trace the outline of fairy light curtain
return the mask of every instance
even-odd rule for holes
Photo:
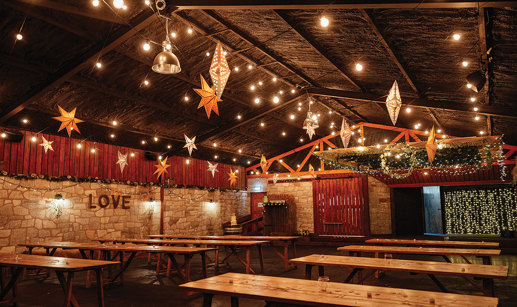
[[[444,204],[445,214],[446,233],[451,234],[500,234],[505,230],[517,230],[517,214],[516,191],[513,186],[498,186],[496,187],[454,188],[442,188]]]

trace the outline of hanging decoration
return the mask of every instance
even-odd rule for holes
[[[344,118],[342,121],[341,131],[340,129],[340,135],[343,145],[344,148],[347,148],[352,134],[352,132],[348,124]]]
[[[487,136],[481,137],[458,138],[441,140],[434,157],[433,163],[430,163],[426,147],[427,141],[407,143],[390,144],[379,146],[361,146],[353,148],[326,150],[312,153],[322,160],[332,166],[372,175],[386,175],[392,178],[400,179],[405,178],[412,174],[414,170],[421,170],[426,169],[440,172],[444,171],[458,173],[464,173],[482,169],[490,169],[494,163],[502,164],[504,158],[502,154],[502,140],[500,136]]]
[[[232,171],[231,167],[230,170],[229,177],[228,181],[230,182],[230,186],[235,186],[237,182],[237,176],[235,171]]]
[[[429,163],[432,164],[437,150],[437,144],[434,126],[433,126],[429,134],[429,136],[426,145],[426,149]]]
[[[309,167],[308,170],[309,168],[309,173],[313,176],[315,176],[315,171],[312,165],[309,163]]]
[[[211,64],[210,69],[210,74],[212,81],[213,85],[215,86],[215,90],[218,97],[221,98],[223,92],[231,71],[225,57],[224,51],[221,44],[217,42],[217,44]]]
[[[398,85],[397,81],[395,80],[393,85],[389,92],[386,102],[386,106],[391,120],[393,124],[394,125],[395,125],[397,120],[402,103],[402,102]]]
[[[126,165],[127,166],[128,166],[127,159],[128,153],[124,154],[122,154],[119,150],[118,153],[118,161],[115,163],[119,165],[120,171],[122,174]]]
[[[85,121],[75,118],[76,108],[75,108],[70,112],[65,111],[65,110],[58,105],[59,110],[61,114],[61,116],[56,117],[52,117],[52,118],[61,122],[61,126],[58,130],[58,132],[66,128],[67,131],[70,138],[72,130],[76,130],[79,134],[80,132],[77,126],[78,123],[84,122]]]
[[[166,157],[157,165],[154,166],[157,168],[153,174],[157,174],[157,179],[158,179],[165,173],[167,173],[167,167],[168,169],[171,165],[166,164],[167,162],[167,158],[169,157]]]
[[[201,89],[193,89],[201,98],[200,104],[198,105],[198,109],[204,107],[208,118],[210,118],[212,110],[215,114],[219,115],[218,107],[217,103],[222,101],[216,94],[214,86],[210,87],[201,74]]]
[[[311,140],[315,133],[315,129],[319,128],[317,117],[317,115],[312,113],[310,109],[311,107],[311,101],[309,101],[309,105],[307,115],[305,120],[304,121],[303,125],[303,129],[305,129],[309,137]]]
[[[44,148],[45,155],[46,154],[48,150],[54,151],[52,146],[50,145],[54,142],[52,141],[48,141],[43,135],[42,138],[43,142],[40,144],[38,144]]]
[[[197,150],[195,143],[196,136],[195,136],[192,138],[187,137],[184,133],[184,136],[186,143],[183,147],[183,148],[187,148],[189,153],[189,156],[191,156],[193,149],[195,149]]]
[[[168,30],[169,28],[168,26],[169,18],[160,14],[160,10],[161,11],[165,9],[166,5],[165,1],[160,0],[156,2],[156,7],[158,14],[158,16],[165,19],[165,39],[162,43],[163,50],[157,54],[153,62],[152,69],[154,72],[162,74],[176,74],[182,71],[181,69],[179,61],[175,54],[171,52],[172,46]]]
[[[264,174],[267,170],[267,167],[268,165],[266,157],[263,155],[261,156],[260,165],[262,169],[262,171]]]
[[[279,177],[278,173],[276,173],[274,174],[272,180],[273,178],[273,184],[276,184],[278,179],[278,175]]]
[[[207,161],[208,163],[208,171],[211,172],[213,178],[215,176],[215,172],[219,172],[217,168],[218,164],[219,163],[212,164],[211,162]]]

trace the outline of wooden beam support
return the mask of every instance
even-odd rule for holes
[[[128,22],[115,14],[108,8],[107,9],[102,2],[98,9],[85,9],[71,5],[61,2],[50,0],[14,0],[16,1],[27,4],[67,13],[79,16],[81,16],[107,22],[127,25]]]
[[[299,10],[308,9],[319,9],[323,10],[334,9],[357,9],[361,8],[366,9],[427,9],[450,8],[454,9],[465,8],[492,7],[497,7],[501,8],[508,7],[517,7],[517,1],[506,0],[496,1],[454,0],[429,0],[425,1],[417,0],[368,0],[364,1],[360,0],[297,0],[293,1],[277,0],[227,0],[223,1],[217,0],[175,0],[174,5],[180,9],[185,10],[191,10],[195,9],[204,10],[228,10],[237,9],[242,10],[246,9],[251,10],[259,10],[276,9],[274,10],[293,9]]]
[[[374,103],[386,103],[382,100],[377,95],[324,88],[309,88],[307,93],[317,96],[323,96],[367,102]],[[407,97],[402,97],[402,101],[411,101],[411,107],[427,108],[467,112],[474,112],[471,105],[464,103],[460,103],[447,101],[443,101],[424,99],[415,99]],[[499,106],[480,105],[479,108],[478,114],[513,118],[517,118],[517,111],[515,108]]]
[[[93,66],[95,61],[103,55],[115,48],[139,31],[147,26],[157,18],[152,11],[145,11],[133,19],[131,23],[135,25],[129,28],[125,27],[117,31],[106,41],[100,42],[83,54],[70,62],[53,74],[44,82],[38,86],[34,86],[22,99],[3,108],[0,114],[0,123],[2,123],[22,110],[28,105],[44,96],[50,90],[58,86],[89,65]]]
[[[338,73],[354,87],[364,92],[364,88],[360,86],[357,82],[350,77],[348,73],[341,67],[337,63],[325,50],[322,46],[313,39],[310,34],[289,20],[286,14],[279,11],[274,10],[274,12],[286,25],[290,27],[293,32],[300,38],[306,42],[311,48],[314,51],[321,57],[327,61]]]
[[[487,40],[488,42],[487,34],[487,20],[486,15],[489,12],[484,8],[479,6],[478,11],[478,30],[479,36],[480,54],[482,67],[486,73],[486,82],[483,89],[484,97],[484,104],[488,105],[492,105],[491,97],[490,93],[493,87],[492,80],[493,80],[490,59],[488,53]],[[493,130],[493,122],[491,116],[487,115],[487,134],[492,136]]]

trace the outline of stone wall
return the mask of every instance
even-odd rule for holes
[[[314,232],[313,198],[312,185],[312,181],[293,181],[289,182],[278,182],[275,184],[268,184],[267,190],[268,194],[289,194],[294,196],[296,212],[296,229],[299,231],[307,231]]]
[[[370,231],[371,235],[388,234],[392,234],[391,207],[391,199],[390,188],[382,182],[368,175],[368,190],[369,204],[370,226]]]
[[[99,183],[51,182],[41,179],[25,181],[2,177],[0,184],[0,252],[12,252],[16,245],[25,242],[41,242],[54,240],[63,241],[86,241],[101,237],[114,237],[143,238],[150,234],[159,232],[160,202],[160,187],[140,187],[117,184],[104,185]],[[166,233],[183,234],[222,234],[221,224],[229,219],[234,212],[238,216],[250,213],[248,194],[244,191],[211,192],[197,189],[165,189],[165,208],[164,229]],[[115,210],[111,200],[111,195],[130,195],[128,209],[123,209],[121,202]],[[60,216],[52,205],[56,193],[61,193],[64,199]],[[104,194],[110,196],[110,205],[105,208],[98,207],[98,197]],[[89,208],[90,193],[96,208]],[[153,203],[148,201],[151,197],[158,201]],[[30,189],[20,188],[18,184],[22,185]],[[52,191],[40,190],[52,188]]]

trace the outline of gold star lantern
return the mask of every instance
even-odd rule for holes
[[[430,132],[426,145],[426,149],[429,163],[432,163],[434,160],[437,149],[437,143],[436,139],[434,126],[433,126]]]
[[[230,169],[229,177],[228,181],[230,182],[230,186],[234,186],[236,185],[237,177],[236,173],[234,170],[233,172],[231,168]]]
[[[226,60],[225,54],[221,44],[219,42],[216,47],[210,68],[210,74],[212,82],[215,87],[215,91],[218,97],[221,98],[223,92],[231,71]]]
[[[395,80],[393,85],[388,95],[386,102],[386,106],[391,120],[393,124],[394,125],[395,125],[399,114],[400,108],[402,104],[400,93],[397,81]]]
[[[343,119],[341,128],[340,133],[340,135],[343,145],[344,148],[347,148],[352,134],[352,132],[348,124],[345,119]]]
[[[61,126],[58,130],[58,132],[66,128],[67,131],[70,138],[72,130],[76,130],[79,134],[80,132],[77,126],[78,123],[84,122],[85,121],[75,118],[76,108],[75,108],[70,112],[65,111],[64,109],[59,106],[58,106],[61,116],[57,117],[52,117],[52,118],[61,122]]]
[[[153,174],[157,174],[157,179],[164,174],[167,173],[167,167],[168,169],[171,165],[166,164],[167,162],[167,158],[169,157],[166,157],[157,165],[154,166],[157,168]]]
[[[217,103],[222,101],[216,94],[214,86],[210,87],[204,78],[201,76],[201,89],[193,89],[202,98],[199,105],[198,104],[198,109],[204,106],[208,118],[210,118],[212,110],[215,114],[219,115],[218,107]]]

